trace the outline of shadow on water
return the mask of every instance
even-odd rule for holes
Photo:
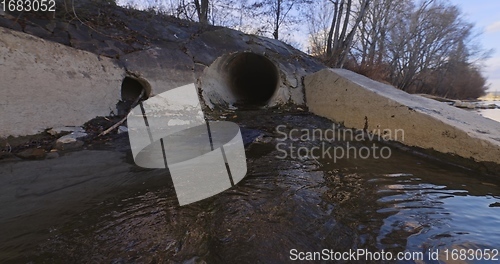
[[[60,190],[31,192],[32,196],[19,196],[28,182],[13,184],[19,175],[29,173],[34,175],[33,168],[42,164],[34,162],[0,164],[3,172],[0,177],[12,179],[1,184],[12,192],[3,196],[1,204],[14,203],[9,210],[2,209],[1,226],[9,231],[11,243],[1,245],[0,250],[12,261],[33,261],[37,263],[66,262],[159,263],[165,262],[254,263],[273,263],[290,261],[290,249],[301,251],[319,251],[325,248],[337,251],[364,248],[372,250],[427,252],[439,248],[500,248],[500,180],[485,177],[475,172],[428,160],[394,148],[389,159],[325,159],[281,157],[282,153],[277,148],[278,143],[309,148],[323,144],[320,140],[308,141],[281,140],[275,128],[282,123],[288,133],[292,128],[327,129],[333,125],[324,119],[306,113],[267,113],[255,121],[255,111],[236,112],[232,121],[239,122],[247,130],[262,133],[247,149],[248,174],[237,186],[211,198],[182,207],[178,206],[173,187],[162,170],[141,170],[124,161],[123,153],[97,153],[78,152],[45,165],[44,175],[50,183],[47,190],[58,184],[66,186]],[[62,180],[54,182],[48,175],[76,175],[74,170],[93,179],[71,185]],[[358,148],[374,142],[351,142]],[[329,143],[335,147],[346,143],[340,139]],[[36,202],[36,209],[23,207]],[[37,219],[46,219],[37,226]],[[27,182],[42,180],[29,178]],[[88,165],[87,171],[81,169]]]

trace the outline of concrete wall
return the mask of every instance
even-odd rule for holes
[[[150,97],[172,89],[192,83],[194,83],[196,79],[193,72],[194,64],[191,58],[183,52],[176,46],[168,48],[153,47],[145,50],[139,51],[124,55],[120,59],[128,71],[139,76],[148,82],[151,87]]]
[[[500,163],[500,123],[482,117],[475,113],[453,107],[446,104],[418,96],[408,94],[391,86],[377,82],[352,72],[340,69],[325,69],[305,77],[306,100],[310,111],[316,114],[344,124],[348,128],[362,129],[366,128],[370,131],[388,129],[392,131],[399,129],[404,129],[404,140],[399,140],[404,144],[456,155],[466,158],[471,158],[476,161]]]
[[[80,125],[97,116],[108,115],[112,111],[116,111],[116,104],[120,99],[120,91],[121,83],[125,75],[125,70],[120,67],[111,59],[48,41],[23,33],[0,27],[0,137],[15,136],[34,134],[50,127]]]

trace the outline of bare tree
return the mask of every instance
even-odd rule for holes
[[[335,67],[343,67],[353,44],[354,38],[358,29],[359,25],[366,14],[368,10],[371,0],[360,0],[355,3],[351,0],[329,0],[329,2],[323,2],[323,8],[331,11],[332,16],[324,16],[324,14],[319,13],[324,18],[328,17],[330,20],[330,24],[325,42],[326,46],[324,49],[325,51],[325,58],[330,66]],[[310,19],[310,30],[316,26],[311,23],[322,24],[313,19]],[[314,35],[319,32],[309,32],[313,33],[312,40],[318,37]],[[324,29],[319,30],[323,31]]]
[[[401,89],[410,92],[424,92],[444,96],[462,97],[466,95],[480,94],[485,88],[479,69],[471,60],[472,54],[479,53],[482,49],[472,46],[473,25],[464,20],[458,8],[443,1],[435,0],[412,1],[406,0],[374,0],[366,16],[362,19],[354,48],[351,52],[355,65],[354,70],[371,77],[390,82]],[[470,77],[471,81],[461,80],[461,86],[456,82],[451,81],[451,72]],[[466,93],[463,84],[467,84],[473,93]],[[471,87],[478,84],[480,87]]]
[[[389,34],[405,15],[405,11],[409,4],[409,0],[401,0],[397,1],[393,0],[374,0],[361,21],[359,26],[358,43],[353,52],[359,60],[359,65],[369,66],[380,65],[387,56],[386,51],[386,45],[389,41]]]
[[[246,27],[246,23],[249,17],[245,15],[247,14],[248,0],[211,0],[209,8],[210,12],[209,17],[209,23],[213,25],[222,26],[231,28],[243,31],[245,31]]]
[[[290,27],[298,23],[297,16],[297,12],[301,9],[303,5],[312,3],[312,0],[256,0],[248,6],[247,10],[253,14],[253,20],[261,20],[261,24],[258,30],[261,33],[270,33],[274,39],[280,39],[280,33],[283,26]]]
[[[412,7],[411,14],[404,20],[395,27],[391,34],[391,42],[389,46],[390,60],[393,74],[392,79],[394,84],[398,86],[400,89],[407,90],[412,86],[419,85],[419,81],[418,77],[419,73],[427,69],[437,68],[445,62],[449,56],[451,51],[470,36],[473,25],[462,20],[460,16],[460,12],[458,8],[454,6],[449,6],[439,2],[431,0],[420,2],[419,6]]]
[[[149,10],[153,10],[157,12],[170,15],[178,18],[185,19],[192,21],[197,19],[200,23],[205,24],[209,24],[210,6],[211,0],[144,0],[140,1],[140,5],[144,8]],[[132,6],[137,5],[137,1],[129,0],[128,4]]]
[[[308,22],[309,42],[308,53],[309,53],[326,61],[326,56],[327,42],[330,26],[330,22],[332,19],[333,12],[331,12],[331,2],[328,0],[319,0],[322,1],[310,6],[307,10],[306,17]]]
[[[194,0],[194,2],[196,10],[198,17],[200,23],[204,24],[208,24],[209,4],[209,0]]]

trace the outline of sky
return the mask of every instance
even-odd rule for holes
[[[448,1],[460,7],[462,11],[466,16],[467,21],[474,23],[479,31],[482,32],[479,36],[478,42],[479,41],[485,49],[495,49],[490,59],[485,62],[485,67],[483,70],[485,77],[487,77],[490,88],[489,91],[500,91],[500,1],[496,0],[450,0]]]

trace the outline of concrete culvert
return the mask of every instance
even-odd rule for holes
[[[205,70],[201,80],[201,87],[204,99],[211,108],[216,105],[221,106],[232,105],[238,107],[260,107],[273,105],[273,99],[279,87],[280,75],[278,69],[273,62],[264,56],[258,54],[242,52],[244,53],[229,54],[219,57],[212,65]]]
[[[235,56],[233,59],[228,65],[229,73],[229,88],[236,98],[236,103],[244,105],[257,105],[259,106],[266,105],[274,94],[278,85],[279,75],[276,67],[273,63],[263,56],[251,53],[245,53]]]
[[[121,88],[121,97],[122,101],[134,101],[138,98],[142,91],[143,89],[144,91],[144,95],[142,99],[146,99],[150,96],[151,88],[148,82],[142,79],[137,78],[133,77],[125,77],[122,83]]]
[[[117,103],[116,107],[117,109],[118,115],[126,115],[142,92],[144,89],[144,94],[141,100],[145,100],[150,96],[151,92],[151,86],[146,80],[134,77],[125,77],[122,82],[121,89],[121,100]]]

